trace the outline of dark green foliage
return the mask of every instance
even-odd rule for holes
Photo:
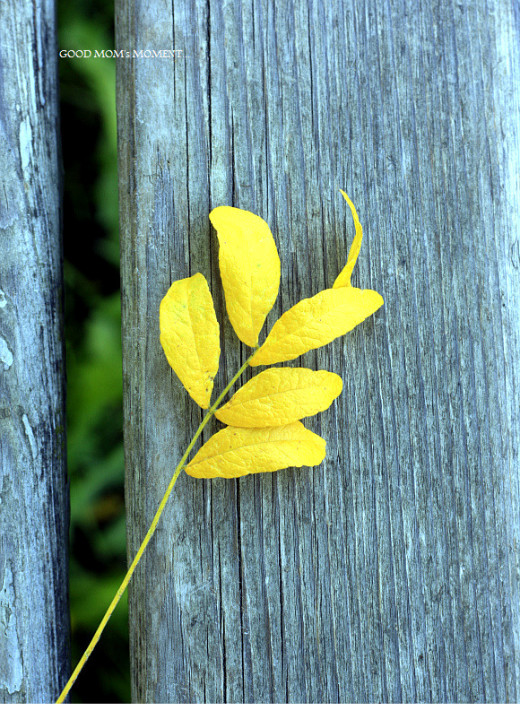
[[[120,319],[115,88],[115,63],[113,59],[60,59],[61,120],[64,170],[64,225],[68,396],[67,405],[68,441],[68,462],[71,486],[71,526],[70,595],[73,665],[79,660],[126,571],[124,502],[123,497],[122,389]],[[130,701],[128,664],[127,603],[125,597],[114,614],[104,635],[72,691],[72,701]],[[103,2],[59,2],[60,49],[113,49],[113,5]]]

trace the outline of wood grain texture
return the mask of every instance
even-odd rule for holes
[[[65,379],[63,339],[62,272],[58,130],[57,48],[54,1],[50,0],[7,0],[0,4],[1,47],[0,51],[0,504],[0,700],[4,702],[52,702],[65,683],[69,667],[68,566],[68,499],[64,421]]]
[[[345,338],[294,363],[340,373],[346,389],[331,409],[305,424],[328,439],[328,456],[321,467],[232,480],[197,480],[183,475],[130,589],[131,653],[134,700],[179,702],[516,701],[520,695],[519,490],[519,138],[519,7],[507,0],[334,1],[117,0],[117,46],[122,49],[182,49],[182,59],[123,59],[118,63],[118,88],[126,457],[129,555],[134,555],[175,466],[201,415],[170,371],[159,344],[158,307],[172,280],[200,271],[208,278],[224,328],[219,389],[245,356],[226,320],[217,265],[217,244],[207,216],[213,206],[228,204],[251,210],[268,220],[283,260],[281,293],[265,329],[289,306],[331,284],[345,262],[354,227],[339,188],[345,189],[356,205],[366,235],[352,284],[381,291],[386,306]]]

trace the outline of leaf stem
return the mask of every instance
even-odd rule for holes
[[[97,644],[106,625],[122,596],[147,546],[155,532],[157,526],[177,479],[185,465],[186,461],[198,438],[225,396],[243,373],[258,348],[258,344],[253,355],[249,356],[206,413],[187,448],[177,466],[159,505],[151,524],[125,576],[88,646],[85,651],[55,704],[62,704],[90,655]]]

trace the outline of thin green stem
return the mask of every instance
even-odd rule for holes
[[[128,584],[147,546],[155,532],[156,528],[179,475],[182,470],[191,451],[200,435],[226,395],[246,369],[253,355],[251,355],[244,363],[212,405],[210,406],[176,468],[148,530],[121,584],[100,623],[94,635],[55,704],[62,704],[99,640],[104,629],[113,612],[125,591]]]

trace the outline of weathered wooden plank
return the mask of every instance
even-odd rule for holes
[[[58,123],[57,50],[54,1],[50,0],[7,0],[0,4],[2,39],[0,46],[0,399],[0,632],[0,699],[5,702],[52,702],[64,685],[69,667],[68,566],[68,491],[65,461],[64,403],[65,379],[63,339],[62,272]]]
[[[201,416],[169,370],[158,341],[158,305],[172,280],[199,271],[207,276],[224,320],[214,238],[207,216],[212,206],[230,204],[257,212],[270,223],[282,256],[282,290],[272,320],[295,302],[331,284],[344,262],[354,227],[338,189],[344,187],[356,203],[367,233],[353,283],[382,292],[386,307],[344,339],[301,360],[304,365],[334,370],[343,376],[346,389],[334,409],[307,424],[328,439],[328,460],[317,470],[291,470],[232,481],[202,481],[183,476],[130,592],[133,689],[137,701],[517,701],[519,693],[519,323],[519,21],[515,5],[505,0],[416,2],[363,0],[273,2],[266,0],[139,2],[117,1],[117,47],[183,50],[183,60],[120,60],[118,76],[126,451],[129,553],[134,554],[178,459]],[[220,385],[245,357],[225,322]]]

